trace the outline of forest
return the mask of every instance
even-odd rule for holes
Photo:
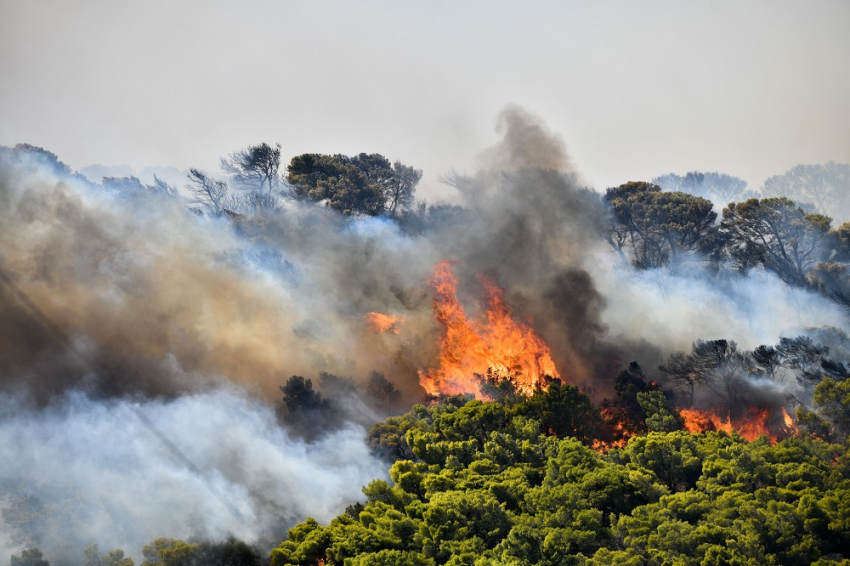
[[[633,426],[645,429],[619,448],[593,449],[606,425],[591,401],[575,387],[555,384],[527,399],[509,395],[500,402],[448,398],[430,406],[418,405],[405,415],[390,418],[370,431],[372,445],[394,455],[389,482],[375,479],[362,489],[366,498],[324,526],[310,518],[289,531],[288,539],[270,554],[272,565],[335,564],[602,564],[842,564],[849,541],[848,519],[847,390],[833,396],[833,386],[819,386],[816,405],[823,414],[843,414],[845,425],[824,428],[838,443],[828,443],[805,429],[773,444],[765,436],[750,442],[723,431],[694,434],[681,430],[675,409],[666,408],[663,395],[623,392],[613,403],[632,407]]]
[[[415,193],[424,172],[379,154],[299,154],[284,165],[279,146],[262,142],[227,155],[216,173],[191,168],[183,186],[129,177],[85,178],[46,149],[26,144],[0,149],[0,345],[0,438],[15,455],[0,467],[0,509],[11,566],[389,565],[759,565],[850,564],[850,324],[850,164],[798,165],[754,191],[740,178],[714,172],[671,173],[598,191],[583,185],[556,138],[532,117],[511,110],[503,116],[507,134],[490,152],[496,164],[470,174],[450,173],[441,180],[462,195],[457,203],[428,203]],[[80,437],[109,438],[126,425],[133,433],[85,445]],[[143,495],[126,502],[115,494],[129,486]],[[60,455],[58,467],[37,456],[47,448]],[[148,484],[144,466],[158,467],[162,475]],[[176,485],[161,504],[157,498],[163,485]]]
[[[656,387],[642,380],[634,367],[615,378],[617,396],[607,404],[613,411],[594,405],[577,387],[556,383],[527,397],[504,385],[492,388],[492,402],[453,395],[376,424],[367,434],[373,450],[387,460],[390,481],[375,479],[362,488],[364,497],[325,526],[310,518],[289,530],[287,539],[271,552],[271,565],[359,564],[368,565],[486,564],[649,564],[847,564],[844,554],[850,542],[850,459],[846,450],[850,423],[850,381],[823,380],[815,389],[815,413],[798,412],[799,429],[786,430],[778,443],[763,436],[749,442],[733,431],[688,432],[679,413]],[[142,565],[258,565],[268,562],[257,550],[234,539],[216,544],[159,538],[144,547]],[[96,544],[84,549],[83,566],[127,566],[134,563],[120,549],[101,555]],[[12,557],[12,565],[47,565],[36,548]]]

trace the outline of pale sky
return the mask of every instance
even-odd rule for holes
[[[420,195],[449,195],[435,180],[452,168],[470,173],[476,153],[496,140],[495,120],[500,109],[513,102],[540,116],[564,141],[584,181],[600,189],[669,172],[718,171],[742,177],[756,190],[767,176],[782,173],[797,163],[850,162],[850,1],[837,1],[471,2],[329,1],[95,0],[0,0],[0,145],[26,142],[46,147],[75,169],[92,164],[217,169],[219,157],[251,144],[280,142],[285,161],[303,152],[342,153],[376,152],[426,170]]]

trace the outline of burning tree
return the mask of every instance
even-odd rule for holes
[[[670,356],[668,363],[659,367],[661,371],[666,373],[680,389],[686,392],[688,402],[693,406],[696,385],[704,385],[722,400],[729,413],[736,404],[738,389],[737,379],[746,372],[745,357],[738,351],[736,342],[723,340],[703,341],[699,340],[694,343],[690,354],[679,352]]]
[[[517,390],[527,395],[546,385],[549,379],[561,377],[551,357],[549,346],[527,324],[515,320],[503,297],[503,292],[489,277],[479,276],[479,281],[484,288],[485,316],[480,320],[469,320],[457,297],[456,289],[458,282],[452,272],[452,261],[443,261],[436,266],[434,275],[429,282],[435,293],[434,308],[437,321],[441,328],[441,349],[438,368],[419,372],[420,383],[429,395],[472,393],[478,397],[483,397],[480,380],[474,376],[496,375],[513,382]]]

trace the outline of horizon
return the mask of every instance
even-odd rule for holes
[[[218,159],[254,143],[281,143],[284,157],[308,153],[377,153],[425,170],[419,193],[426,199],[453,197],[453,190],[438,183],[451,169],[470,174],[477,166],[479,152],[499,139],[495,126],[499,110],[513,103],[540,117],[564,141],[575,168],[585,183],[600,190],[631,180],[647,180],[670,172],[717,171],[745,179],[751,189],[799,164],[850,161],[850,36],[848,3],[754,2],[734,5],[681,5],[665,1],[638,5],[542,4],[531,10],[506,4],[398,6],[380,2],[297,5],[259,2],[249,11],[223,3],[134,3],[117,6],[101,0],[71,6],[54,0],[29,4],[0,1],[0,68],[6,80],[0,90],[0,145],[27,143],[47,148],[77,171],[90,166],[218,170]]]

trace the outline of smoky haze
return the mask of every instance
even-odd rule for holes
[[[368,453],[362,427],[384,415],[353,401],[345,412],[349,424],[307,443],[277,426],[272,405],[289,376],[300,375],[315,380],[319,372],[351,377],[361,385],[372,370],[382,371],[403,394],[398,409],[423,399],[417,372],[435,365],[440,340],[427,281],[438,261],[455,260],[460,299],[472,314],[480,313],[478,274],[486,274],[505,290],[508,307],[547,341],[563,378],[602,395],[623,365],[637,359],[652,372],[665,357],[699,339],[728,338],[748,349],[808,327],[846,327],[846,318],[823,297],[790,288],[766,273],[748,277],[712,277],[700,268],[641,272],[619,264],[601,236],[609,220],[600,193],[584,187],[562,140],[535,115],[513,105],[498,115],[499,142],[481,152],[474,173],[446,175],[462,205],[433,207],[430,224],[419,233],[404,232],[394,220],[378,217],[343,217],[327,207],[288,201],[279,210],[246,217],[198,215],[180,197],[117,193],[49,168],[29,154],[5,149],[0,155],[0,266],[4,279],[0,291],[0,385],[4,392],[0,436],[11,449],[1,471],[8,494],[3,512],[12,545],[36,542],[57,556],[96,542],[104,548],[122,545],[130,555],[157,536],[239,537],[268,544],[308,514],[325,520],[359,497],[359,487],[382,474],[382,465]],[[377,333],[367,324],[370,311],[404,317],[399,333]],[[81,529],[76,516],[46,511],[56,501],[78,505],[88,527]],[[18,525],[29,504],[44,515],[37,525]],[[765,398],[782,397],[755,384],[751,389]]]
[[[399,3],[371,0],[353,4],[331,0],[301,4],[254,0],[251,10],[226,2],[148,0],[116,4],[107,0],[21,2],[1,0],[0,11],[0,145],[27,142],[46,147],[75,167],[128,164],[138,171],[149,165],[214,168],[224,153],[260,140],[282,142],[284,154],[375,151],[424,168],[423,195],[452,195],[436,179],[452,167],[466,167],[477,151],[492,142],[492,119],[507,101],[519,101],[545,116],[552,129],[562,133],[587,180],[599,188],[674,171],[722,171],[745,178],[752,188],[799,163],[850,162],[850,34],[850,6],[844,1],[751,0],[745,3],[615,2],[546,2],[530,6],[497,0],[485,3]]]
[[[102,548],[121,548],[138,559],[142,546],[159,537],[223,539],[231,535],[267,548],[280,543],[288,528],[309,515],[327,523],[343,508],[363,497],[359,487],[376,477],[384,477],[384,463],[372,457],[363,441],[364,429],[353,425],[333,432],[311,445],[294,439],[277,425],[273,409],[237,390],[225,388],[204,393],[183,395],[171,401],[93,400],[82,394],[69,394],[46,409],[22,411],[8,398],[0,409],[0,435],[5,455],[0,466],[3,494],[4,542],[16,546],[38,544],[54,564],[80,564],[83,549],[95,542]],[[184,457],[178,458],[157,435],[180,447]]]

